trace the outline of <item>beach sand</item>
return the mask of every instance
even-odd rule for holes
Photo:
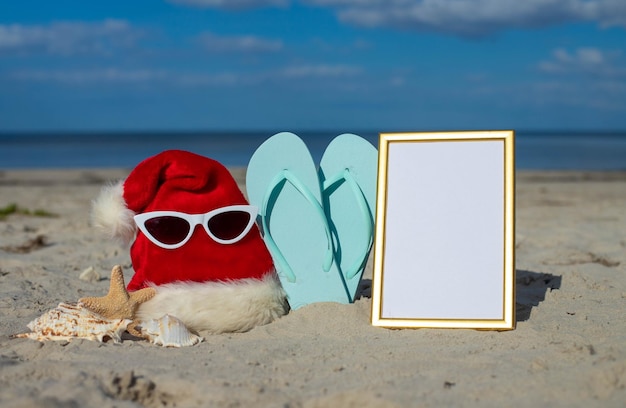
[[[69,342],[45,342],[12,338],[13,334],[28,331],[25,324],[63,301],[74,301],[83,296],[103,296],[108,290],[110,269],[117,264],[123,265],[127,281],[132,273],[128,250],[100,235],[89,223],[90,204],[106,181],[125,177],[127,170],[7,171],[0,172],[0,209],[13,202],[29,210],[43,209],[58,216],[53,217],[13,214],[0,222],[0,406],[15,407],[378,407],[481,406],[554,407],[625,406],[626,398],[626,173],[581,173],[519,172],[517,178],[516,234],[517,330],[504,332],[463,330],[392,330],[370,326],[371,299],[367,295],[350,305],[320,303],[301,308],[274,322],[245,333],[207,335],[203,343],[189,348],[164,348],[141,341],[102,344],[80,339]],[[79,274],[91,266],[103,277],[97,282],[80,281]],[[233,169],[234,176],[242,183],[243,169]],[[363,279],[371,279],[371,261]]]

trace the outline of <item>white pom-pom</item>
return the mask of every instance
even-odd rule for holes
[[[133,218],[135,214],[132,210],[128,209],[123,197],[123,180],[117,183],[103,187],[99,196],[92,204],[92,221],[95,226],[103,229],[112,237],[120,240],[126,245],[130,244],[135,237],[136,227]]]

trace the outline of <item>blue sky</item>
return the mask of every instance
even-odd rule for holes
[[[212,0],[38,1],[0,2],[0,131],[165,130],[264,130],[337,129],[343,131],[373,130],[378,131],[464,129],[626,129],[626,0]]]

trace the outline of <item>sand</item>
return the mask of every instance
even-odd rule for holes
[[[80,339],[69,342],[45,342],[12,338],[12,334],[27,331],[26,324],[62,301],[74,301],[83,296],[100,296],[107,292],[111,267],[121,263],[128,279],[132,273],[128,251],[103,237],[89,225],[90,202],[106,181],[125,177],[127,170],[7,171],[0,173],[0,209],[13,202],[28,210],[43,209],[58,216],[52,218],[14,213],[0,223],[0,406],[21,407],[235,407],[242,406],[279,407],[548,406],[552,407],[625,406],[626,396],[626,173],[517,173],[517,329],[509,332],[422,329],[390,330],[369,325],[371,300],[367,295],[350,305],[323,303],[306,306],[270,324],[245,333],[206,336],[204,343],[188,348],[163,348],[141,341],[102,344]],[[79,280],[79,275],[90,266],[104,278],[93,282]],[[232,171],[241,182],[242,168]],[[364,279],[371,279],[371,266],[366,270]]]

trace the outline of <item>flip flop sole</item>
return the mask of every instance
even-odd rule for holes
[[[350,300],[353,301],[370,252],[373,240],[378,153],[376,148],[366,140],[354,134],[342,134],[334,139],[328,146],[320,162],[319,176],[323,186],[322,198],[325,211],[335,242],[335,262],[344,277]]]

